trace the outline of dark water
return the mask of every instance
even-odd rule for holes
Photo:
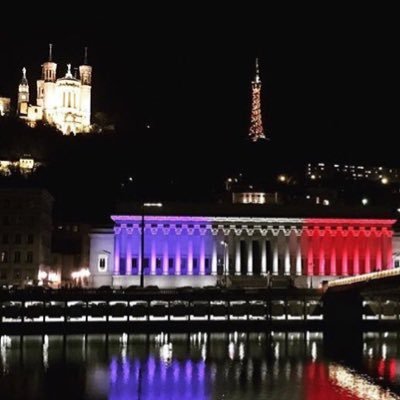
[[[108,342],[103,335],[69,336],[64,341],[62,336],[25,337],[21,345],[20,337],[1,336],[0,377],[0,400],[25,399],[91,400],[104,399],[118,400],[139,399],[188,399],[192,400],[215,399],[232,399],[249,400],[266,399],[333,400],[340,399],[385,400],[400,399],[395,393],[400,393],[400,355],[399,337],[395,334],[364,334],[363,344],[360,348],[359,360],[355,369],[340,362],[328,361],[324,356],[323,336],[319,333],[304,333],[274,334],[272,343],[264,334],[228,334],[154,335],[149,336],[131,335],[128,342],[126,335],[110,336]]]

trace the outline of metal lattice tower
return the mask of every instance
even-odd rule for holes
[[[255,142],[261,139],[266,139],[264,132],[262,121],[261,104],[261,96],[260,98],[262,83],[260,77],[259,71],[259,67],[258,58],[256,60],[256,71],[254,80],[252,82],[252,102],[251,119],[249,132],[249,136],[252,141]]]

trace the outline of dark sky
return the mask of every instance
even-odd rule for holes
[[[0,93],[14,97],[22,66],[27,66],[32,92],[34,80],[40,75],[40,63],[46,59],[48,42],[54,43],[54,57],[60,72],[65,72],[67,61],[76,65],[81,61],[84,45],[89,46],[89,59],[94,68],[93,111],[104,111],[116,114],[125,130],[150,123],[164,141],[186,153],[193,151],[193,137],[201,141],[204,149],[218,143],[221,150],[233,148],[232,156],[240,158],[241,143],[246,146],[250,107],[250,88],[255,56],[259,56],[263,83],[262,102],[264,124],[271,141],[257,150],[257,157],[281,159],[356,159],[373,163],[383,161],[396,163],[399,144],[399,95],[398,26],[391,11],[360,8],[354,9],[288,8],[277,12],[263,8],[250,10],[228,7],[223,10],[198,9],[193,5],[187,9],[169,7],[127,10],[121,8],[114,11],[98,9],[90,15],[79,15],[73,20],[62,19],[47,23],[58,16],[41,20],[31,16],[23,24],[18,16],[8,18],[9,29],[3,29],[0,50]],[[16,26],[23,26],[23,33],[17,31]],[[198,162],[212,162],[202,157]]]

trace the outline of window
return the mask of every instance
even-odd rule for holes
[[[34,235],[32,234],[28,234],[27,239],[27,243],[29,244],[33,244],[34,240]]]
[[[7,234],[3,234],[2,239],[2,243],[4,244],[8,244],[9,242],[8,236]]]
[[[2,251],[0,254],[0,262],[3,263],[7,263],[8,261],[8,255],[7,251]]]
[[[7,278],[7,272],[5,270],[1,270],[0,273],[0,280],[6,280]]]
[[[7,226],[10,225],[10,218],[8,216],[4,216],[3,219],[3,225]]]
[[[19,263],[21,259],[21,255],[20,251],[16,251],[14,254],[14,263]]]
[[[138,259],[136,258],[132,258],[132,268],[138,268]]]
[[[21,244],[21,234],[16,234],[15,237],[15,244]]]
[[[100,254],[98,257],[98,269],[100,272],[104,272],[107,270],[108,264],[108,256],[105,254]]]
[[[20,279],[21,277],[21,273],[19,269],[15,269],[17,270],[14,270],[14,279]]]
[[[33,253],[32,251],[28,251],[27,254],[26,262],[29,263],[33,263]]]
[[[169,269],[173,269],[174,267],[174,258],[169,258],[168,261],[168,265]]]

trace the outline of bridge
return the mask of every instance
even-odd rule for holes
[[[400,323],[400,269],[397,268],[333,280],[327,283],[324,288],[325,292],[322,298],[323,303],[324,329],[326,340],[330,342],[330,346],[341,347],[344,353],[354,351],[353,347],[361,343],[362,331],[381,331],[398,330]]]

